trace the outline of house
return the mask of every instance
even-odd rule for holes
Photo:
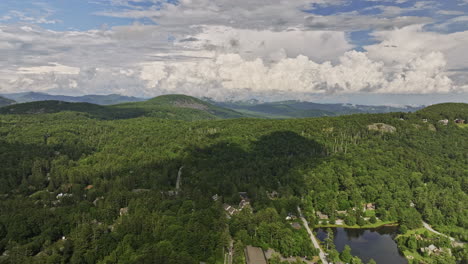
[[[438,254],[444,251],[440,249],[435,246],[435,245],[432,244],[427,247],[419,249],[422,251],[420,252],[425,252],[429,255],[436,254]]]
[[[364,206],[364,211],[369,210],[375,210],[375,204],[371,203],[366,203]]]
[[[245,254],[246,264],[267,264],[267,261],[264,253],[262,249],[257,247],[249,246],[247,246],[244,251]]]
[[[231,206],[227,204],[223,204],[223,207],[225,211],[226,211],[229,216],[231,216],[236,213],[238,212],[238,210]]]
[[[317,211],[316,214],[319,218],[321,220],[327,220],[329,219],[328,215],[323,214],[319,211]]]
[[[94,188],[94,186],[92,185],[88,185],[83,189],[86,190],[90,190]]]
[[[347,211],[343,210],[341,211],[336,211],[338,215],[347,215]]]
[[[454,122],[458,124],[465,124],[465,120],[459,119],[455,119]]]
[[[297,218],[298,217],[291,213],[288,213],[287,217],[285,219],[289,221],[290,220],[296,220]]]
[[[445,120],[440,120],[437,122],[444,125],[448,125],[449,121],[448,119],[443,119]]]
[[[250,201],[248,200],[242,199],[239,204],[239,208],[242,210],[243,209],[248,205],[250,205]]]
[[[129,210],[127,206],[126,208],[120,208],[120,212],[119,210],[120,216],[127,215]]]
[[[428,121],[428,119],[422,119],[423,124],[424,123],[427,123]]]
[[[217,194],[216,194],[212,196],[213,201],[216,201],[214,202],[219,201],[217,200],[221,197]]]

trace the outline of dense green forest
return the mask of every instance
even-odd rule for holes
[[[30,112],[31,106],[18,105],[3,107],[0,121],[0,263],[200,263],[223,263],[224,255],[232,242],[234,249],[234,263],[243,263],[243,246],[248,245],[272,248],[284,256],[317,256],[304,229],[296,229],[284,217],[297,213],[296,206],[301,206],[311,223],[317,223],[314,212],[320,211],[333,216],[337,210],[348,210],[351,222],[362,222],[363,216],[359,209],[365,203],[376,203],[376,215],[379,219],[399,222],[402,232],[422,227],[421,219],[461,241],[468,241],[468,127],[454,123],[455,118],[468,120],[468,104],[445,104],[433,106],[414,113],[362,114],[347,116],[300,119],[270,120],[249,118],[221,119],[239,117],[238,113],[189,98],[175,102],[169,96],[153,100],[108,107],[80,104],[51,103],[59,106],[54,111]],[[238,213],[228,217],[223,206],[227,204],[237,207],[242,198],[239,192],[249,197],[251,203]],[[455,251],[450,263],[468,263],[468,251],[466,247]],[[437,121],[449,118],[447,126]],[[176,188],[178,176],[181,180],[180,190]]]

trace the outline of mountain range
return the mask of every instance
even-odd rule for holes
[[[147,100],[142,98],[132,97],[115,94],[105,95],[93,95],[73,96],[57,95],[53,95],[45,93],[33,92],[23,92],[25,93],[20,93],[0,94],[0,96],[13,100],[19,103],[23,103],[30,102],[52,100],[67,102],[83,102],[102,105],[109,105],[122,103],[129,102],[137,102]]]
[[[11,107],[12,111],[28,113],[43,112],[74,111],[81,109],[88,113],[105,112],[106,106],[126,112],[123,116],[127,116],[132,110],[137,111],[129,116],[133,117],[145,114],[159,112],[160,117],[165,115],[168,111],[167,106],[174,106],[179,109],[192,109],[197,115],[206,112],[197,118],[204,119],[240,117],[250,117],[274,119],[299,118],[329,116],[336,116],[361,113],[415,112],[423,107],[405,106],[398,107],[388,106],[377,106],[342,104],[325,104],[310,102],[296,101],[262,102],[256,100],[229,102],[219,102],[208,99],[201,100],[193,97],[182,95],[167,95],[149,99],[125,96],[113,94],[109,95],[92,95],[76,96],[51,95],[44,93],[29,92],[27,93],[3,94],[4,99],[14,100],[19,103],[30,103],[26,105]],[[7,103],[0,102],[0,106],[11,105],[14,101]],[[56,101],[54,103],[43,101]],[[82,103],[80,104],[68,104],[70,103]],[[146,111],[141,111],[143,107]],[[162,108],[166,110],[154,108]]]

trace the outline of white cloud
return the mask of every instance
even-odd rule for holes
[[[373,30],[385,30],[405,27],[410,25],[431,23],[433,18],[425,17],[406,16],[386,17],[382,17],[374,15],[358,15],[355,11],[350,13],[345,13],[336,15],[328,16],[311,15],[306,18],[305,27],[312,30],[333,30],[346,31]]]
[[[432,8],[427,2],[419,2],[407,8],[380,6],[382,15],[362,15],[358,11],[324,16],[303,12],[303,9],[314,10],[317,6],[347,4],[346,0],[286,1],[268,0],[262,1],[240,0],[181,0],[179,5],[166,4],[150,7],[141,4],[144,0],[110,0],[97,2],[117,7],[98,14],[107,16],[152,19],[157,25],[136,24],[97,30],[57,32],[29,24],[21,26],[0,25],[0,92],[11,92],[35,90],[66,94],[101,93],[117,93],[140,96],[154,96],[167,93],[183,93],[202,97],[207,96],[220,100],[236,98],[240,99],[258,95],[264,98],[301,99],[307,94],[341,94],[346,95],[359,93],[382,94],[445,93],[465,90],[467,81],[462,76],[461,69],[468,68],[468,58],[465,54],[468,41],[468,31],[448,34],[423,31],[423,24],[432,23],[432,17],[402,16],[405,12]],[[364,52],[351,51],[354,47],[347,32],[372,29],[375,44],[364,47]],[[406,0],[388,1],[398,4]]]
[[[299,55],[304,55],[315,60],[321,61],[328,60],[335,60],[345,52],[353,48],[347,36],[344,32],[334,31],[303,31],[291,28],[287,31],[278,32],[267,30],[258,30],[238,29],[230,27],[220,26],[203,26],[200,33],[187,37],[180,42],[176,45],[186,48],[200,50],[211,50],[220,53],[236,53],[247,59],[263,58],[268,61],[275,61],[287,57],[296,57]]]
[[[446,20],[442,23],[438,24],[434,26],[435,28],[441,31],[445,31],[450,29],[450,27],[456,24],[463,24],[468,25],[468,16],[466,15],[462,16],[457,16],[453,18]]]
[[[26,75],[31,74],[43,74],[47,73],[64,74],[69,74],[74,75],[79,74],[80,70],[79,68],[62,65],[58,63],[50,63],[50,65],[33,67],[20,67],[17,69],[17,73]]]
[[[442,15],[453,16],[463,15],[466,13],[462,11],[450,10],[439,10],[435,13]]]
[[[213,59],[209,59],[197,62],[190,61],[174,63],[156,62],[142,65],[142,79],[147,81],[147,91],[157,94],[161,92],[168,93],[186,93],[198,96],[207,96],[222,100],[227,97],[237,99],[242,98],[247,93],[265,96],[276,93],[288,94],[288,97],[298,99],[302,94],[357,93],[361,92],[382,93],[419,94],[439,92],[451,92],[453,88],[451,81],[444,72],[445,61],[442,53],[433,53],[408,61],[400,70],[393,72],[386,71],[384,63],[370,60],[365,53],[353,51],[344,54],[336,65],[326,62],[319,64],[302,55],[295,58],[285,58],[274,64],[266,64],[261,59],[247,60],[236,54],[228,54],[220,55]]]
[[[191,95],[212,97],[220,100],[260,95],[264,98],[278,97],[294,99],[301,99],[304,94],[400,93],[444,93],[462,90],[462,86],[449,79],[457,72],[447,72],[447,68],[452,69],[468,64],[463,58],[464,44],[468,42],[468,31],[446,35],[422,31],[422,26],[377,32],[373,35],[380,43],[365,47],[367,52],[346,51],[351,47],[343,32],[323,31],[317,32],[254,30],[209,26],[198,27],[195,34],[185,36],[185,41],[169,43],[158,26],[133,25],[125,27],[117,27],[110,30],[96,30],[84,32],[56,32],[34,27],[0,27],[0,39],[8,45],[0,45],[0,54],[4,60],[0,61],[1,92],[36,90],[67,94],[98,93],[117,93],[140,96],[154,96],[167,93],[183,93]]]
[[[468,31],[445,34],[433,32],[428,32],[423,30],[423,25],[416,25],[400,29],[376,32],[373,35],[379,43],[363,47],[368,51],[370,59],[385,61],[383,62],[392,67],[401,67],[406,61],[415,59],[423,54],[427,54],[431,52],[441,52],[445,57],[448,63],[447,68],[450,70],[454,70],[468,67],[468,58],[466,55],[466,48],[468,41]]]

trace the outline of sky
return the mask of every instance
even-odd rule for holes
[[[118,94],[141,97],[152,97],[164,94],[183,94],[223,101],[257,99],[265,101],[274,101],[290,99],[323,102],[400,105],[404,104],[417,105],[451,101],[468,102],[468,0],[419,1],[413,0],[141,0],[1,0],[0,5],[0,94],[32,91],[69,95],[98,94]]]

